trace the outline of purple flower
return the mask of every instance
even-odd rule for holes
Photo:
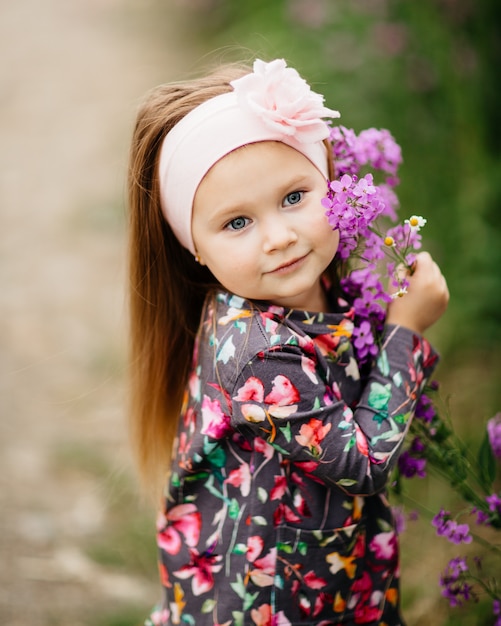
[[[373,263],[378,261],[384,259],[385,255],[383,248],[383,242],[381,238],[373,232],[369,232],[365,238],[364,257],[368,262]]]
[[[399,206],[399,201],[397,196],[393,190],[392,187],[398,184],[398,180],[392,181],[387,180],[387,184],[379,184],[379,193],[382,200],[385,206],[385,208],[382,214],[388,216],[391,220],[396,221],[397,219],[397,215],[396,211]]]
[[[448,567],[449,574],[453,577],[457,579],[461,576],[462,573],[468,571],[468,567],[466,563],[466,559],[463,557],[455,557],[449,562]]]
[[[469,600],[471,597],[472,586],[465,581],[465,575],[468,571],[468,567],[464,558],[460,557],[456,557],[450,561],[440,578],[440,585],[442,588],[442,595],[448,599],[451,607],[462,606],[463,602]]]
[[[379,319],[383,315],[384,317],[384,310],[378,300],[378,294],[368,290],[364,290],[359,297],[354,300],[353,305],[355,310],[355,314],[363,319],[367,319],[373,316]]]
[[[354,342],[354,346],[360,359],[363,359],[370,355],[374,356],[378,353],[378,349],[374,339],[370,322],[366,321],[362,321],[359,327],[354,327],[353,334],[355,338]]]
[[[501,515],[501,499],[497,494],[493,494],[491,495],[486,497],[486,502],[488,503],[490,511],[499,515]]]
[[[497,618],[494,624],[494,626],[501,626],[501,600],[497,599],[496,598],[493,602],[493,613],[496,618]]]
[[[422,441],[419,437],[415,437],[412,442],[411,445],[411,451],[418,454],[424,452],[426,448],[425,444]]]
[[[437,536],[443,536],[451,542],[457,545],[464,543],[468,544],[472,542],[472,538],[468,524],[459,524],[450,518],[450,513],[442,509],[432,520],[432,525],[436,528]]]
[[[407,449],[400,456],[398,460],[398,467],[401,474],[402,475],[407,478],[413,478],[415,475],[423,479],[426,475],[425,469],[426,465],[426,459],[421,459],[413,457]]]
[[[336,126],[331,129],[330,138],[337,175],[341,176],[345,174],[356,174],[359,170],[360,166],[356,159],[355,152],[357,141],[357,137],[354,131],[343,126]]]
[[[421,419],[425,422],[429,424],[433,419],[436,415],[434,407],[430,398],[423,393],[418,400],[416,404],[415,411],[415,418]]]
[[[472,537],[470,533],[470,529],[468,524],[458,524],[454,521],[451,520],[445,524],[448,526],[448,530],[446,536],[449,540],[451,542],[457,545],[461,543],[468,544],[472,542]]]
[[[347,194],[351,187],[354,181],[354,177],[347,174],[345,174],[339,179],[333,181],[329,183],[329,187],[332,192],[336,194],[340,194],[342,193]]]
[[[376,169],[381,170],[394,175],[402,161],[401,151],[400,147],[395,141],[392,135],[385,129],[379,130],[374,128],[370,128],[361,132],[358,137],[356,148],[357,158],[361,164],[368,164]]]
[[[490,445],[492,449],[493,455],[501,460],[501,413],[498,413],[488,421],[487,424],[487,429]]]
[[[443,526],[443,525],[447,519],[450,519],[450,512],[446,511],[442,508],[441,509],[438,514],[437,514],[433,517],[432,522],[431,522],[434,527],[438,529]]]
[[[376,193],[376,188],[373,183],[373,177],[371,174],[367,174],[367,175],[359,180],[355,185],[353,189],[353,194],[358,197],[363,197],[367,195],[372,195]]]
[[[490,516],[485,512],[481,509],[474,507],[471,512],[477,515],[476,524],[480,525],[483,524],[488,524],[490,519]]]
[[[397,535],[401,535],[405,531],[406,527],[406,520],[404,512],[401,507],[392,507],[392,511],[393,515],[395,528]]]

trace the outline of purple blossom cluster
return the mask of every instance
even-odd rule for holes
[[[478,467],[466,460],[466,465],[456,466],[452,460],[463,457],[464,449],[457,455],[461,449],[453,439],[453,431],[440,418],[430,397],[424,393],[417,403],[413,425],[415,436],[408,450],[402,453],[398,463],[400,474],[405,477],[422,476],[424,472],[424,463],[429,462],[450,477],[450,484],[459,488],[459,492],[470,505],[466,511],[476,516],[476,524],[491,526],[492,529],[501,528],[501,494],[491,493],[487,495],[479,493],[478,484],[474,487],[470,487],[466,477],[458,481],[458,476],[463,473],[465,467],[474,472],[478,478],[478,472],[485,477],[485,469],[481,469],[482,464],[490,465],[485,450],[479,454]],[[474,596],[474,587],[479,587],[489,594],[494,602],[493,610],[497,625],[501,626],[501,600],[495,579],[486,578],[478,557],[473,558],[479,571],[475,574],[470,572],[463,557],[458,556],[450,561],[440,580],[443,596],[448,599],[451,607],[458,607]],[[442,508],[432,521],[438,535],[456,545],[472,543],[474,538],[467,523],[459,523],[450,513]],[[492,452],[492,459],[496,456],[498,414],[487,423],[487,444]],[[495,474],[490,472],[490,477],[485,485],[484,489],[492,488]],[[496,559],[497,550],[493,550]]]
[[[370,228],[377,217],[383,213],[386,206],[374,184],[373,175],[369,173],[361,178],[354,174],[344,174],[341,178],[330,182],[327,197],[322,200],[323,206],[327,209],[326,214],[332,228],[340,231],[340,240],[338,254],[343,260],[347,260],[357,248],[360,239],[370,240],[372,232]],[[368,246],[374,250],[378,254],[377,246]]]
[[[458,545],[462,543],[468,544],[472,542],[472,537],[470,533],[470,529],[468,524],[459,524],[451,518],[450,513],[442,509],[432,520],[432,524],[436,529],[437,535],[444,537],[454,544]]]
[[[440,578],[440,585],[442,589],[442,595],[448,599],[451,607],[462,606],[464,602],[472,598],[472,587],[465,579],[468,572],[468,567],[466,561],[463,557],[457,557],[450,560],[446,568]]]
[[[412,441],[410,447],[401,454],[398,460],[398,467],[401,475],[407,478],[419,477],[423,479],[426,475],[426,458],[424,458],[423,453],[425,449],[425,446],[419,437],[415,437]]]
[[[501,413],[497,413],[496,415],[489,420],[487,424],[487,430],[490,444],[493,454],[496,458],[501,459]]]
[[[500,599],[495,598],[493,602],[493,614],[495,618],[495,623],[494,621],[493,626],[501,626],[501,599]]]
[[[368,129],[358,134],[342,126],[331,128],[330,138],[336,171],[335,179],[329,183],[327,196],[322,201],[330,226],[340,232],[338,257],[349,270],[341,281],[341,287],[353,304],[355,319],[353,342],[358,360],[362,363],[375,359],[379,350],[378,339],[385,323],[387,305],[395,296],[405,295],[417,250],[421,247],[420,229],[427,221],[422,217],[414,216],[396,225],[399,202],[394,190],[398,183],[397,171],[402,161],[401,149],[387,130]],[[501,459],[501,412],[488,421],[486,436],[487,453],[483,447],[476,464],[465,458],[465,448],[454,435],[452,425],[440,417],[429,395],[422,394],[415,405],[415,418],[411,426],[414,437],[398,459],[399,476],[407,478],[425,478],[428,465],[450,480],[450,484],[469,504],[468,511],[476,516],[476,524],[489,525],[492,529],[501,528],[501,494],[489,493],[494,481],[492,466],[493,458]],[[476,581],[492,598],[496,626],[501,626],[501,602],[498,585],[483,581],[478,559],[478,577],[469,571],[465,558],[458,556],[450,561],[440,577],[441,593],[454,608],[475,597],[471,582]],[[442,508],[432,521],[438,535],[456,545],[469,544],[474,540],[469,525],[452,518],[451,513]],[[400,531],[404,529],[405,516],[400,512],[396,518]],[[430,383],[431,390],[436,390],[437,384]],[[469,475],[477,472],[470,484]],[[477,491],[482,484],[483,495]],[[356,266],[352,259],[358,259]]]
[[[362,166],[368,165],[374,169],[384,172],[395,179],[392,186],[395,186],[398,182],[396,178],[398,169],[402,161],[401,149],[389,131],[385,129],[380,130],[372,128],[361,131],[358,135],[351,129],[339,125],[331,129],[330,137],[337,174],[340,178],[343,174],[358,174]]]
[[[385,218],[396,222],[399,203],[394,190],[399,181],[397,175],[398,168],[402,161],[401,149],[389,131],[371,128],[357,134],[352,130],[339,125],[331,129],[330,138],[336,171],[336,179],[329,182],[328,193],[322,202],[331,227],[341,233],[337,256],[344,262],[357,255],[362,261],[362,266],[351,271],[342,281],[342,288],[352,298],[356,320],[354,335],[354,347],[361,363],[376,357],[378,350],[377,337],[384,325],[386,305],[392,298],[383,284],[380,265],[388,254],[392,260],[385,267],[386,276],[390,278],[390,289],[397,288],[399,293],[404,293],[407,285],[406,276],[400,276],[396,266],[402,262],[408,269],[414,261],[413,251],[419,249],[421,242],[419,230],[426,220],[416,217],[415,226],[409,219],[403,224],[394,226],[384,232],[380,222]],[[374,174],[383,179],[376,184]]]
[[[497,516],[501,516],[501,498],[497,494],[493,494],[485,498],[488,505],[490,512],[496,514]]]
[[[354,339],[354,347],[360,361],[364,362],[376,356],[378,352],[378,348],[375,335],[383,329],[386,313],[384,304],[391,300],[384,288],[378,274],[372,265],[363,268],[354,270],[346,277],[341,280],[342,290],[351,297],[357,319],[357,323],[353,331]]]
[[[484,498],[488,509],[476,506],[472,508],[471,513],[477,516],[476,523],[480,525],[491,525],[493,521],[500,520],[501,518],[501,497],[494,493]]]

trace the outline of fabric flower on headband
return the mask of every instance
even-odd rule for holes
[[[340,112],[325,107],[323,96],[312,91],[307,82],[292,68],[288,68],[285,61],[281,59],[266,63],[259,59],[254,61],[253,72],[231,82],[241,108],[255,113],[271,130],[281,132],[284,136],[293,137],[300,143],[312,143],[321,141],[329,136],[330,129],[322,119],[326,117],[335,118],[340,117]]]

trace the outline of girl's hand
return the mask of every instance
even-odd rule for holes
[[[433,260],[430,254],[426,252],[422,252],[417,255],[414,273],[408,277],[409,283],[407,293],[401,297],[396,297],[388,306],[386,323],[400,325],[421,334],[441,317],[447,308],[449,297],[449,293],[445,279],[438,266]]]

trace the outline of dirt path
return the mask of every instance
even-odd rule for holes
[[[103,487],[103,475],[112,471],[120,475],[129,472],[124,415],[125,322],[124,293],[124,174],[128,141],[136,101],[154,84],[180,75],[195,57],[182,43],[182,29],[177,28],[165,1],[135,0],[20,0],[0,3],[1,100],[0,207],[2,234],[0,241],[0,344],[1,389],[0,448],[0,623],[5,626],[106,623],[95,618],[100,612],[131,601],[147,605],[156,593],[151,583],[126,571],[100,566],[86,555],[81,544],[105,531],[110,515],[109,490]]]

